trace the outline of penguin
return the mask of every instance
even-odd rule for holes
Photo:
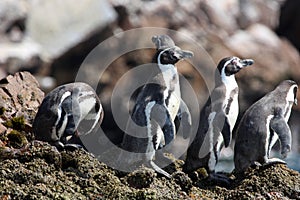
[[[121,146],[121,148],[127,152],[120,155],[121,164],[126,163],[130,169],[134,170],[137,167],[143,164],[152,168],[159,173],[171,178],[170,174],[165,171],[153,162],[156,151],[167,145],[175,139],[176,131],[174,121],[176,117],[180,118],[182,124],[186,124],[184,131],[190,131],[189,127],[191,127],[191,118],[187,107],[181,98],[178,72],[175,64],[182,59],[191,58],[194,54],[190,51],[183,50],[174,45],[174,41],[167,35],[152,36],[152,41],[156,46],[156,52],[153,58],[152,69],[153,73],[146,84],[142,88],[137,95],[137,97],[131,113],[131,118],[127,124],[126,131]]]
[[[278,85],[275,89],[264,96],[247,109],[241,120],[237,129],[237,132],[234,149],[234,158],[235,170],[238,174],[243,172],[252,165],[258,164],[285,163],[284,161],[278,158],[270,158],[270,151],[278,139],[281,145],[281,154],[284,159],[291,149],[291,141],[292,143],[291,132],[289,126],[287,123],[290,117],[292,105],[297,103],[297,94],[298,86],[293,80],[285,80]]]
[[[101,124],[104,114],[100,100],[92,87],[86,83],[79,82],[64,84],[54,89],[47,94],[43,100],[34,119],[33,126],[33,132],[36,140],[46,141],[55,146],[60,150],[64,149],[66,147],[84,147],[79,138],[79,136],[91,133],[96,128]]]
[[[196,136],[188,148],[184,166],[183,169],[185,172],[189,173],[199,168],[205,168],[209,174],[209,176],[212,180],[220,178],[215,172],[215,167],[218,161],[220,151],[224,145],[228,147],[231,141],[232,131],[235,125],[239,111],[238,98],[238,85],[235,78],[235,74],[239,72],[242,69],[253,64],[255,62],[251,59],[241,59],[237,57],[226,57],[220,61],[215,71],[215,87],[212,91],[210,96],[200,113],[200,121]]]

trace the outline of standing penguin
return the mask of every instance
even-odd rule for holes
[[[247,66],[251,65],[255,62],[250,59],[245,59],[243,60],[236,57],[227,57],[220,61],[215,72],[215,87],[212,92],[210,97],[201,111],[200,116],[200,122],[196,136],[189,147],[187,153],[185,164],[183,168],[184,172],[190,172],[199,168],[204,167],[209,173],[211,179],[218,179],[218,176],[214,173],[215,167],[218,161],[219,154],[224,142],[226,148],[230,143],[232,135],[232,131],[235,125],[239,110],[238,101],[238,86],[235,78],[235,74]]]
[[[278,139],[280,140],[281,148],[281,156],[286,157],[291,148],[291,132],[287,122],[290,116],[292,105],[298,103],[296,98],[298,87],[294,81],[289,80],[285,80],[278,85],[275,89],[267,94],[255,103],[247,110],[242,118],[237,130],[237,133],[234,150],[234,158],[235,168],[237,172],[243,172],[250,166],[258,162],[261,164],[266,164],[275,162],[286,163],[280,159],[276,158],[270,158],[270,152],[273,146]]]
[[[59,86],[47,94],[41,104],[33,123],[33,130],[35,137],[35,139],[48,142],[54,145],[59,149],[63,149],[65,145],[74,146],[83,146],[78,135],[88,134],[93,131],[94,128],[101,124],[104,114],[101,103],[98,97],[92,87],[85,83],[77,82]]]
[[[175,137],[176,132],[174,122],[176,115],[182,119],[181,123],[187,125],[186,127],[191,126],[191,119],[187,108],[181,98],[178,73],[175,64],[182,59],[193,57],[193,52],[182,50],[174,44],[173,40],[168,35],[160,35],[152,37],[152,42],[156,45],[157,51],[153,58],[153,63],[151,67],[153,73],[147,82],[138,94],[135,104],[132,111],[131,118],[127,124],[126,133],[124,136],[121,146],[124,151],[119,158],[121,164],[128,166],[128,169],[132,170],[143,164],[153,168],[158,172],[170,178],[170,175],[154,163],[153,160],[156,151],[160,148],[170,143]]]

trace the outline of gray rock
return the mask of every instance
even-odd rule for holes
[[[9,35],[10,31],[15,30],[17,30],[13,28],[18,23],[23,23],[27,16],[28,12],[27,1],[25,0],[1,0],[0,3],[0,41],[9,39]]]
[[[31,1],[29,14],[26,25],[28,31],[28,35],[42,46],[42,58],[52,59],[56,58],[67,52],[71,48],[86,40],[96,32],[103,29],[108,25],[112,23],[116,18],[115,12],[106,0],[90,0],[78,2],[75,3],[73,0],[66,0],[64,1],[56,0],[50,1]]]

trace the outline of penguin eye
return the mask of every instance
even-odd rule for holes
[[[228,65],[226,65],[225,69],[225,73],[228,77],[229,76],[238,72],[240,69],[236,64],[237,64],[236,60],[232,60]]]
[[[238,69],[242,68],[240,66],[241,60],[234,59],[229,63],[233,66],[231,67],[237,67]]]
[[[175,57],[173,52],[169,51],[165,51],[161,56],[161,63],[164,64],[173,64],[177,62],[177,58]]]

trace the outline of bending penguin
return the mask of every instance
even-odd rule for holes
[[[273,146],[278,139],[280,140],[282,157],[285,158],[291,149],[291,144],[292,140],[291,136],[291,132],[287,122],[290,116],[292,105],[298,103],[296,98],[298,87],[294,81],[289,80],[285,80],[278,85],[275,89],[267,94],[255,103],[247,110],[242,118],[237,130],[237,133],[234,150],[234,160],[236,172],[244,172],[249,167],[257,162],[261,164],[267,164],[276,162],[285,163],[283,160],[276,158],[270,158],[270,152]]]
[[[170,174],[165,171],[153,162],[157,150],[172,142],[176,134],[176,130],[174,122],[175,118],[179,117],[181,121],[181,124],[185,124],[186,129],[183,131],[189,131],[189,127],[191,126],[191,118],[188,109],[185,104],[181,99],[179,83],[179,76],[177,70],[176,63],[180,60],[193,57],[193,52],[182,50],[174,44],[173,40],[167,35],[152,36],[152,42],[156,45],[157,51],[153,58],[153,62],[151,68],[152,74],[147,82],[138,93],[135,104],[132,111],[131,118],[128,123],[121,147],[123,151],[119,157],[119,163],[123,165],[128,166],[128,170],[133,170],[141,165],[145,165],[151,167],[156,171],[170,178]]]
[[[202,167],[206,169],[210,176],[209,177],[213,180],[218,180],[222,181],[224,178],[215,174],[215,167],[218,161],[220,151],[223,146],[227,147],[230,143],[232,135],[232,131],[235,125],[239,111],[238,98],[238,86],[234,75],[242,69],[254,63],[253,59],[241,59],[237,57],[226,57],[220,61],[215,72],[215,87],[205,105],[202,109],[200,115],[200,121],[197,133],[194,139],[188,149],[185,163],[183,167],[183,170],[188,173]]]
[[[33,130],[35,137],[35,139],[48,142],[59,149],[63,149],[66,147],[84,147],[79,137],[81,135],[88,134],[90,133],[101,124],[104,113],[100,100],[92,87],[85,83],[78,82],[62,85],[54,89],[46,95],[41,104],[33,123]]]

